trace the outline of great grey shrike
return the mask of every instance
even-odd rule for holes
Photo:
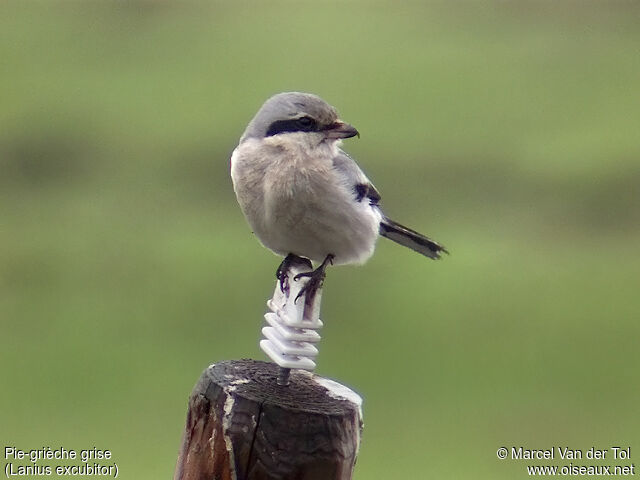
[[[441,252],[449,253],[443,246],[415,231],[401,225],[385,216],[380,206],[380,194],[352,158],[340,148],[341,140],[360,135],[354,127],[340,120],[336,110],[319,97],[309,93],[290,92],[274,95],[266,101],[248,125],[231,157],[231,175],[238,202],[250,226],[263,245],[284,258],[275,274],[284,290],[289,267],[298,262],[311,267],[309,260],[320,265],[315,271],[303,275],[311,277],[304,290],[314,292],[321,286],[327,264],[362,264],[372,256],[378,236],[383,236],[433,259],[439,259]]]

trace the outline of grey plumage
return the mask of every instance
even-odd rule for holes
[[[247,220],[256,235],[265,246],[281,256],[291,254],[320,263],[332,254],[334,264],[363,263],[373,254],[377,237],[381,235],[431,258],[438,258],[444,247],[424,236],[387,218],[379,206],[380,195],[353,159],[339,148],[340,140],[359,134],[356,129],[340,120],[335,109],[315,95],[290,91],[269,98],[248,125],[231,159],[231,174],[238,201]]]

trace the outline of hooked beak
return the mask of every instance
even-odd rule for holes
[[[325,130],[325,134],[326,138],[331,139],[342,139],[349,138],[360,135],[356,128],[344,122],[338,120],[332,124],[328,126]]]

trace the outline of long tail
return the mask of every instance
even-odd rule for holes
[[[392,220],[384,216],[380,224],[380,234],[385,237],[399,244],[407,247],[432,259],[439,259],[442,252],[449,253],[445,247],[423,235]]]

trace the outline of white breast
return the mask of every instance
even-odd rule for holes
[[[371,206],[366,198],[358,203],[352,184],[333,168],[332,160],[336,148],[336,144],[312,146],[298,139],[270,137],[262,140],[251,139],[245,142],[234,151],[231,160],[231,174],[238,201],[254,232],[265,246],[281,256],[291,253],[308,258],[315,262],[320,262],[329,254],[335,255],[334,264],[362,263],[372,255],[378,235],[381,215],[377,207]],[[285,137],[297,137],[296,133]]]

